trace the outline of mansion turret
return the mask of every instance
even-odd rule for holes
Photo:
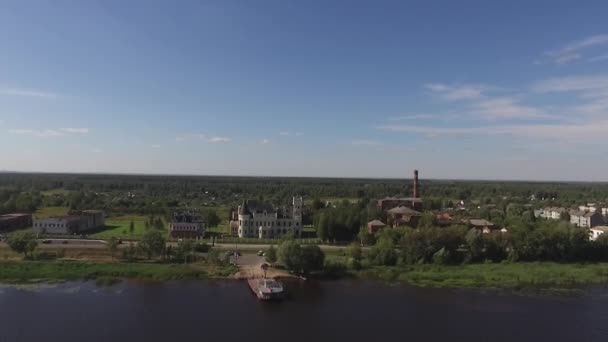
[[[296,237],[300,237],[302,233],[302,219],[303,201],[302,197],[293,197],[292,204],[288,206],[276,208],[270,204],[252,200],[246,200],[238,208],[238,236],[241,238],[255,238],[266,239],[279,238],[291,233]]]

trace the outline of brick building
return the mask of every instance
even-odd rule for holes
[[[24,213],[14,213],[12,214],[0,215],[0,232],[5,232],[17,229],[24,228],[31,226],[32,222],[32,215]]]

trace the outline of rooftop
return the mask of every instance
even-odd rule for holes
[[[368,225],[377,226],[385,226],[385,225],[382,221],[378,220],[373,220],[368,223]]]
[[[604,232],[604,233],[608,232],[608,226],[596,226],[592,228],[591,229],[591,230],[595,230]]]
[[[387,211],[388,213],[395,214],[411,215],[412,216],[421,215],[421,213],[417,211],[407,207],[403,206],[399,206],[399,207],[394,208]]]
[[[495,225],[491,222],[487,220],[483,219],[470,219],[469,222],[471,225],[476,226],[493,226]]]

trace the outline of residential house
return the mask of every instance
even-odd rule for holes
[[[467,219],[467,223],[470,228],[474,228],[479,230],[483,233],[489,233],[497,228],[495,224],[489,221],[484,219],[473,218],[468,220]]]
[[[548,207],[543,209],[543,216],[541,217],[548,219],[560,219],[562,215],[563,214],[568,212],[568,209],[560,207]]]
[[[408,207],[404,206],[398,206],[400,207],[393,208],[387,211],[387,215],[392,223],[393,227],[406,226],[414,227],[416,226],[421,215],[421,213]]]
[[[445,227],[450,226],[453,222],[453,217],[448,213],[439,213],[441,214],[436,214],[435,217],[436,222],[439,227]]]
[[[571,211],[570,216],[570,223],[578,227],[585,228],[592,228],[596,226],[602,225],[604,223],[604,219],[602,215],[597,212]]]
[[[370,234],[374,234],[379,231],[386,227],[386,224],[379,220],[374,220],[367,223],[368,230],[369,235]]]

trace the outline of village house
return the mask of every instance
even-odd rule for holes
[[[602,225],[604,223],[604,219],[602,215],[597,212],[571,211],[570,216],[570,223],[578,227],[585,228],[592,228],[596,226]]]
[[[173,217],[169,223],[169,233],[172,238],[187,239],[192,239],[203,238],[205,231],[205,224],[200,216],[197,214],[187,212],[185,213],[174,213]]]
[[[28,227],[32,224],[32,218],[31,214],[19,213],[14,213],[12,214],[0,215],[0,232],[5,232],[17,229]]]
[[[466,222],[469,227],[470,228],[474,228],[481,231],[481,232],[486,234],[489,233],[498,228],[495,224],[489,221],[484,219],[473,218],[471,219],[466,220]]]
[[[408,207],[400,206],[387,211],[388,218],[393,227],[406,226],[414,227],[416,226],[421,215],[421,213]]]
[[[608,226],[596,226],[592,228],[589,231],[590,237],[589,235],[590,240],[594,241],[601,235],[607,232],[608,232]]]
[[[453,222],[453,217],[448,213],[439,213],[441,214],[436,214],[435,217],[436,222],[439,227],[445,227],[450,226]]]
[[[368,228],[368,234],[370,234],[372,235],[386,227],[386,224],[379,220],[375,220],[368,222],[367,226]]]
[[[568,212],[568,209],[560,207],[546,207],[548,208],[544,208],[541,217],[548,219],[559,219],[563,216],[561,215]]]

